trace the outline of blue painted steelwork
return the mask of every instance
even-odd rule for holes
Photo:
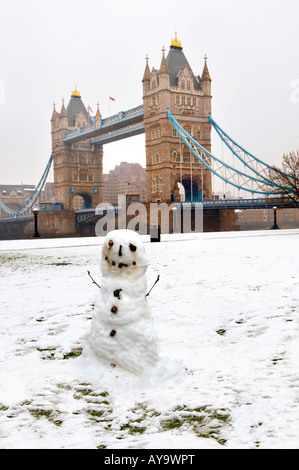
[[[229,137],[227,133],[220,128],[220,127],[211,116],[210,114],[209,116],[209,120],[212,125],[217,132],[221,138],[226,144],[226,142],[221,135],[225,135],[229,140],[241,150],[252,158],[260,163],[264,166],[270,169],[273,169],[273,167],[254,156],[248,152],[243,148],[236,143],[233,139]],[[247,166],[254,171],[256,171],[250,167],[238,154],[234,152],[237,157],[238,158]],[[233,151],[231,147],[228,148]]]
[[[108,212],[113,212],[117,214],[121,213],[121,208],[119,207],[106,207],[108,208],[97,210],[99,209],[83,209],[75,212],[76,224],[79,224],[85,222],[101,215],[104,215],[105,212],[110,213]]]
[[[286,200],[282,201],[280,198],[258,198],[254,199],[234,199],[212,200],[207,200],[203,202],[203,209],[240,209],[244,210],[249,209],[264,209],[276,207],[295,207],[293,200]]]
[[[188,134],[185,130],[177,121],[167,108],[167,116],[181,139],[197,159],[210,171],[225,182],[239,189],[244,190],[253,194],[277,195],[277,189],[281,189],[281,186],[278,186],[272,182],[267,184],[269,188],[267,191],[259,189],[251,189],[245,186],[248,182],[254,183],[253,182],[262,187],[265,187],[266,183],[264,178],[253,177],[234,168],[213,155]],[[196,148],[200,149],[203,154],[208,158],[204,159],[197,152]],[[239,180],[240,177],[243,181],[243,187],[237,182],[235,180]],[[216,171],[211,165],[210,162],[218,166]],[[226,171],[231,172],[229,178],[226,175]],[[234,180],[229,179],[230,178],[234,178]]]
[[[0,200],[0,207],[8,214],[13,216],[15,215],[15,211],[11,209],[7,206]]]
[[[51,155],[46,167],[40,180],[33,193],[27,201],[25,205],[21,208],[16,211],[12,210],[1,201],[0,202],[0,206],[4,211],[10,215],[15,217],[23,215],[27,213],[35,204],[44,186],[48,176],[53,160],[53,156]]]
[[[215,130],[225,144],[234,155],[249,169],[260,177],[262,177],[268,185],[273,185],[273,182],[263,175],[264,172],[275,171],[275,168],[260,159],[256,157],[246,150],[235,141],[217,124],[213,118],[209,114],[209,120]],[[244,154],[245,158],[242,158],[238,152],[232,147],[235,147]],[[281,171],[281,173],[293,179],[295,178],[291,175],[287,175]],[[281,189],[290,189],[285,187],[281,187]],[[256,167],[252,164],[255,163]]]
[[[293,200],[282,200],[279,198],[258,198],[252,199],[234,199],[212,200],[205,200],[202,202],[176,202],[177,207],[191,208],[196,206],[197,208],[202,206],[204,210],[222,210],[227,209],[234,210],[238,209],[242,210],[255,209],[270,209],[274,207],[283,208],[290,208],[295,207]],[[82,223],[101,215],[101,212],[97,212],[96,209],[84,210],[76,211],[76,223],[78,224]],[[116,207],[114,208],[109,208],[108,212],[113,210],[116,214],[121,212],[121,208]],[[107,210],[103,208],[102,213]]]
[[[105,134],[105,131],[109,131],[113,132],[117,129],[121,129],[127,127],[131,124],[137,123],[142,123],[142,127],[137,130],[140,133],[144,132],[143,123],[143,105],[141,105],[126,111],[122,111],[110,117],[103,119],[102,118],[98,121],[94,120],[92,124],[83,127],[79,127],[74,130],[68,132],[67,131],[63,140],[65,143],[70,142],[93,138],[93,139],[97,138],[100,139],[100,136]],[[124,137],[128,137],[129,132],[125,133],[120,133],[119,135],[115,134],[115,137],[121,138]],[[100,142],[104,140],[96,140]]]

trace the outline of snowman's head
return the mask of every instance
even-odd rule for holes
[[[114,230],[108,233],[105,237],[102,250],[101,265],[102,274],[105,276],[137,277],[145,273],[148,263],[143,245],[139,234],[131,230],[127,230]]]

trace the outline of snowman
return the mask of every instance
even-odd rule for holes
[[[147,289],[146,272],[148,264],[141,238],[137,233],[131,230],[113,230],[107,234],[104,239],[101,257],[100,266],[103,277],[99,294],[96,300],[94,313],[90,330],[87,340],[90,349],[101,363],[113,368],[121,368],[134,374],[140,375],[152,368],[158,363],[160,356],[158,345],[158,341],[147,300]]]

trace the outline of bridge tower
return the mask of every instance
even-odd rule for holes
[[[167,108],[186,131],[208,150],[211,151],[211,127],[208,116],[211,112],[211,80],[207,64],[207,60],[205,56],[202,76],[195,76],[185,56],[180,42],[175,34],[175,39],[171,41],[170,51],[165,59],[165,50],[163,46],[160,68],[150,70],[147,56],[143,80],[143,92],[144,126],[146,143],[147,197],[147,201],[156,202],[180,200],[178,182],[185,187],[185,201],[199,201],[203,199],[210,199],[212,195],[212,183],[211,173],[205,169],[178,137],[166,115]]]
[[[66,132],[74,129],[80,126],[86,126],[91,122],[91,118],[81,98],[80,94],[75,87],[70,100],[66,108],[63,99],[61,113],[57,112],[54,106],[51,122],[52,144],[52,151],[54,167],[54,184],[55,202],[63,203],[64,209],[75,210],[86,208],[94,208],[103,200],[103,177],[102,172],[103,146],[99,144],[91,145],[89,141],[84,141],[76,143],[64,143],[63,140]]]

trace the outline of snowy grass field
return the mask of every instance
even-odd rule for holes
[[[99,262],[103,238],[95,238],[7,241],[0,241],[0,326],[0,447],[5,449],[34,448],[154,449],[299,448],[299,230],[256,231],[163,236],[161,243],[150,243],[148,236],[143,237],[150,264],[147,273],[148,287],[152,285],[159,273],[160,279],[148,298],[161,348],[166,355],[183,363],[187,373],[169,379],[151,382],[116,371],[108,371],[105,377],[100,376],[96,363],[88,364],[82,352],[86,335],[89,330],[98,288],[87,275],[87,269],[100,285],[101,279]]]

